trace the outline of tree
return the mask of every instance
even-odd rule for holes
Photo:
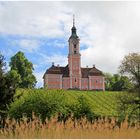
[[[9,80],[9,82],[10,80],[12,84],[13,82],[13,84],[16,89],[21,82],[21,78],[20,74],[18,74],[16,70],[12,70],[7,73],[7,77]]]
[[[113,78],[112,74],[108,73],[103,74],[105,75],[105,89],[110,91],[111,89],[112,91],[112,85],[113,83],[112,76]]]
[[[120,91],[129,90],[133,88],[133,85],[127,76],[122,76],[118,74],[115,74],[113,75],[109,73],[106,73],[105,76],[105,84],[106,90],[116,91]]]
[[[138,97],[133,93],[134,94],[129,93],[125,93],[121,95],[118,95],[117,98],[117,109],[116,107],[118,114],[119,120],[122,121],[126,118],[126,116],[128,117],[128,121],[132,121],[132,122],[136,121],[140,121],[140,101]]]
[[[6,69],[6,63],[4,61],[4,56],[2,56],[1,52],[0,54],[0,116],[4,117],[6,115],[8,107],[7,109],[7,107],[11,102],[13,100],[13,96],[14,96],[17,85],[16,82],[17,82],[16,78],[17,80],[17,76],[13,76],[10,74],[13,74],[8,72],[7,74],[4,70]]]
[[[127,76],[120,76],[119,74],[115,74],[114,77],[114,84],[112,86],[112,90],[115,91],[127,91],[132,89],[133,88],[133,84],[129,79]]]
[[[122,62],[119,68],[121,73],[124,74],[128,74],[130,78],[134,81],[136,86],[139,90],[140,92],[140,53],[131,53],[128,55],[126,55],[122,61]]]
[[[121,112],[124,111],[126,112],[126,110],[129,111],[129,118],[135,119],[134,118],[134,116],[138,118],[139,120],[140,112],[140,53],[131,53],[128,55],[126,55],[122,61],[121,65],[120,65],[119,69],[122,74],[126,74],[129,75],[130,80],[132,80],[133,81],[135,85],[138,90],[138,94],[134,94],[133,92],[133,98],[128,98],[128,99],[126,98],[127,96],[123,98],[122,96],[119,100],[120,101],[120,105],[119,109]],[[129,106],[131,106],[134,105],[134,107],[130,112]],[[123,112],[122,114],[124,114]],[[128,116],[128,113],[127,114]]]
[[[20,51],[19,52],[14,55],[16,56],[11,57],[10,68],[11,66],[11,71],[14,71],[13,75],[14,74],[19,74],[20,76],[18,84],[18,87],[23,88],[32,88],[34,87],[36,83],[36,79],[34,75],[33,74],[33,69],[34,71],[33,64],[31,62],[30,63],[26,57],[25,59],[24,53]]]

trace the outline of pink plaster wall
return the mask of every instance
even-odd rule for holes
[[[62,75],[54,74],[47,74],[46,77],[45,81],[46,81],[47,88],[50,89],[62,89]]]
[[[66,78],[68,77],[64,78],[63,76],[62,84],[62,88],[65,89],[69,89],[70,87],[70,78]]]
[[[100,76],[90,76],[89,79],[89,89],[92,90],[104,90],[104,77]]]

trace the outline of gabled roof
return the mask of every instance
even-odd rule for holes
[[[68,65],[65,67],[56,66],[52,65],[49,69],[47,69],[44,75],[47,74],[62,74],[63,77],[69,77],[69,72]],[[44,79],[44,76],[43,77]]]
[[[101,71],[94,66],[92,67],[94,68],[81,68],[82,78],[88,78],[88,76],[103,76],[103,75],[102,71]]]
[[[62,74],[63,77],[69,77],[69,70],[68,65],[65,67],[56,66],[52,65],[49,69],[48,68],[44,75],[47,74]],[[94,66],[92,67],[94,68],[81,68],[82,79],[83,78],[88,78],[88,76],[104,76],[102,72],[103,71],[101,71]],[[44,76],[43,77],[44,79]]]
[[[92,67],[90,71],[89,70],[89,74],[90,76],[94,75],[98,76],[99,75],[103,75],[102,71],[101,71],[94,66],[93,65],[93,69]]]

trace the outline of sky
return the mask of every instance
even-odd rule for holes
[[[113,74],[118,72],[118,68],[124,56],[130,53],[135,52],[140,52],[140,1],[123,1],[125,2],[120,1],[116,2],[116,1],[71,1],[41,1],[43,2],[35,1],[8,1],[0,1],[0,51],[4,56],[7,63],[7,70],[9,70],[9,66],[10,58],[15,55],[19,51],[23,51],[27,59],[33,63],[34,69],[34,74],[38,80],[36,87],[43,87],[43,81],[42,77],[45,72],[52,64],[53,61],[56,65],[65,66],[67,65],[68,47],[68,40],[71,34],[72,22],[74,13],[75,17],[75,25],[77,29],[77,33],[80,38],[80,42],[81,62],[82,67],[91,67],[95,64],[96,67],[104,72],[108,72]]]

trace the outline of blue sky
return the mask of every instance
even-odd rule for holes
[[[94,63],[101,71],[106,72],[114,73],[118,72],[118,67],[120,63],[124,56],[131,52],[140,52],[140,42],[139,38],[140,34],[140,2],[106,2],[102,1],[98,2],[94,1],[86,2],[79,2],[81,1],[73,2],[60,1],[54,2],[47,1],[39,2],[27,2],[29,1],[21,2],[13,2],[15,1],[8,2],[0,1],[0,49],[1,53],[5,56],[7,64],[7,68],[11,57],[19,51],[23,51],[28,60],[32,62],[34,66],[34,73],[36,77],[38,82],[37,87],[43,86],[43,80],[42,78],[45,71],[51,66],[52,62],[59,65],[63,66],[67,65],[68,45],[68,39],[71,34],[72,20],[72,15],[75,14],[76,22],[77,33],[80,38],[81,64],[83,68],[87,66],[91,67]]]

